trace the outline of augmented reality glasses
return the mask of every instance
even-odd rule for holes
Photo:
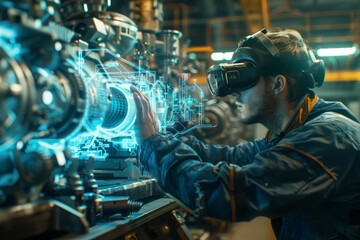
[[[308,75],[311,79],[309,87],[321,86],[323,84],[325,72],[325,66],[322,60],[316,60],[314,56],[310,50],[308,50],[308,61],[303,61],[299,62],[299,60],[285,59],[279,58],[280,54],[278,49],[266,35],[267,31],[268,30],[264,29],[256,33],[245,38],[241,43],[234,53],[231,64],[224,63],[211,66],[207,71],[207,82],[211,94],[215,96],[225,96],[237,92],[244,91],[256,85],[262,75],[281,73],[292,73],[301,72]]]
[[[211,66],[207,71],[207,80],[209,89],[212,95],[217,96],[225,96],[232,93],[236,92],[240,92],[248,89],[254,86],[258,81],[260,77],[257,70],[255,65],[250,62],[242,62],[238,63],[230,64],[225,63]]]

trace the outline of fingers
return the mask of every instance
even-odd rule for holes
[[[136,88],[132,86],[130,88],[131,92],[132,90],[133,95],[137,110],[137,119],[139,120],[144,118],[144,114],[142,101],[140,96],[141,94],[141,92]]]
[[[143,104],[142,102],[143,100],[143,93],[139,90],[133,86],[131,86],[130,89],[132,92],[136,103],[141,110],[143,109],[143,105],[142,107]]]
[[[151,123],[157,126],[154,126],[157,132],[158,129],[157,118],[150,105],[150,102],[146,95],[138,89],[133,86],[130,87],[130,88],[134,95],[134,97],[138,110],[138,117],[139,117],[144,120],[148,122],[146,123]]]
[[[138,110],[138,114],[140,114],[140,116],[143,120],[148,114],[148,117],[151,116],[152,111],[151,110],[148,98],[139,90],[136,88],[132,86],[130,88],[133,93],[134,97]]]
[[[139,112],[141,113],[140,117],[143,119],[147,119],[152,121],[152,122],[156,121],[156,117],[154,113],[151,108],[149,100],[141,91],[136,88],[132,86],[131,87],[131,91],[133,92],[136,104]]]
[[[141,99],[141,100],[146,101],[148,102],[148,98],[145,96],[143,92],[142,92],[138,89],[133,86],[131,86],[130,89],[133,93],[137,93],[138,95]]]
[[[135,103],[137,108],[137,117],[138,119],[142,119],[144,116],[143,111],[143,107],[139,94],[136,92],[133,93]]]

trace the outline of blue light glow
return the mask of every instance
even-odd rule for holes
[[[192,126],[203,124],[203,114],[204,94],[201,88],[195,84],[188,86],[188,74],[182,74],[176,79],[178,88],[174,89],[169,85],[164,84],[156,75],[154,71],[145,70],[111,52],[108,52],[113,56],[113,60],[106,62],[101,66],[95,66],[90,77],[88,77],[90,110],[84,121],[84,131],[70,141],[70,146],[75,156],[94,156],[98,159],[104,159],[111,154],[120,154],[132,156],[136,156],[136,153],[138,144],[135,135],[136,106],[129,86],[134,86],[141,90],[148,98],[151,106],[158,119],[159,126],[161,130],[166,130],[176,124],[180,125],[184,122],[190,122]],[[98,49],[85,50],[78,61],[78,67],[80,74],[89,67],[85,58],[93,51],[101,51]],[[176,134],[186,131],[186,125],[183,130],[176,129]],[[115,149],[115,153],[111,153],[111,149]],[[103,99],[100,105],[99,98]]]
[[[53,95],[49,90],[48,92],[47,90],[43,92],[42,96],[42,100],[44,104],[49,105],[53,102]]]

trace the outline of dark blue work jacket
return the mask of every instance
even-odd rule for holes
[[[259,216],[265,216],[278,221],[274,229],[278,239],[290,240],[295,239],[313,240],[320,239],[360,239],[360,123],[343,104],[336,102],[327,102],[319,98],[304,118],[303,111],[299,110],[296,117],[301,120],[281,136],[252,141],[232,147],[206,144],[191,136],[178,138],[168,134],[157,134],[144,141],[140,159],[151,175],[158,179],[158,183],[164,190],[183,203],[188,209],[196,214],[229,221],[247,221]]]

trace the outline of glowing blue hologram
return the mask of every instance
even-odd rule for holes
[[[114,61],[109,61],[105,63],[105,65],[106,69],[110,68],[119,67],[120,65],[118,62]]]
[[[130,89],[131,84],[121,83],[109,83],[108,86],[111,95],[111,106],[108,110],[104,121],[100,129],[100,133],[107,137],[114,137],[121,136],[123,132],[127,132],[133,125],[135,121],[136,117],[136,108],[132,93]]]
[[[81,159],[81,158],[94,157],[97,159],[105,159],[109,155],[106,149],[110,147],[110,144],[103,140],[105,139],[99,139],[90,132],[86,132],[88,133],[84,133],[80,134],[76,137],[69,141],[68,145],[70,152],[72,152],[73,157]]]
[[[50,105],[53,101],[54,100],[53,95],[50,91],[47,90],[43,92],[42,96],[42,100],[45,105]]]
[[[180,134],[184,134],[185,130],[187,133],[190,127],[192,130],[194,126],[202,126],[204,123],[204,109],[203,109],[205,100],[203,90],[196,84],[196,80],[193,85],[188,85],[188,74],[180,74],[178,77],[176,87],[168,98],[170,102],[168,122],[168,128],[171,128],[175,135]]]
[[[171,130],[175,135],[187,132],[199,125],[203,125],[204,116],[203,109],[205,99],[203,90],[196,83],[188,85],[188,74],[179,74],[171,84],[165,84],[161,78],[157,78],[155,71],[146,70],[106,49],[86,49],[79,54],[78,65],[79,72],[85,77],[89,93],[89,110],[83,122],[84,131],[70,141],[69,145],[76,156],[94,156],[99,159],[104,159],[110,155],[136,156],[138,145],[135,135],[136,106],[129,86],[134,86],[140,90],[148,97],[150,105],[156,116],[161,131]],[[110,61],[95,65],[90,56],[102,53],[109,56]]]

